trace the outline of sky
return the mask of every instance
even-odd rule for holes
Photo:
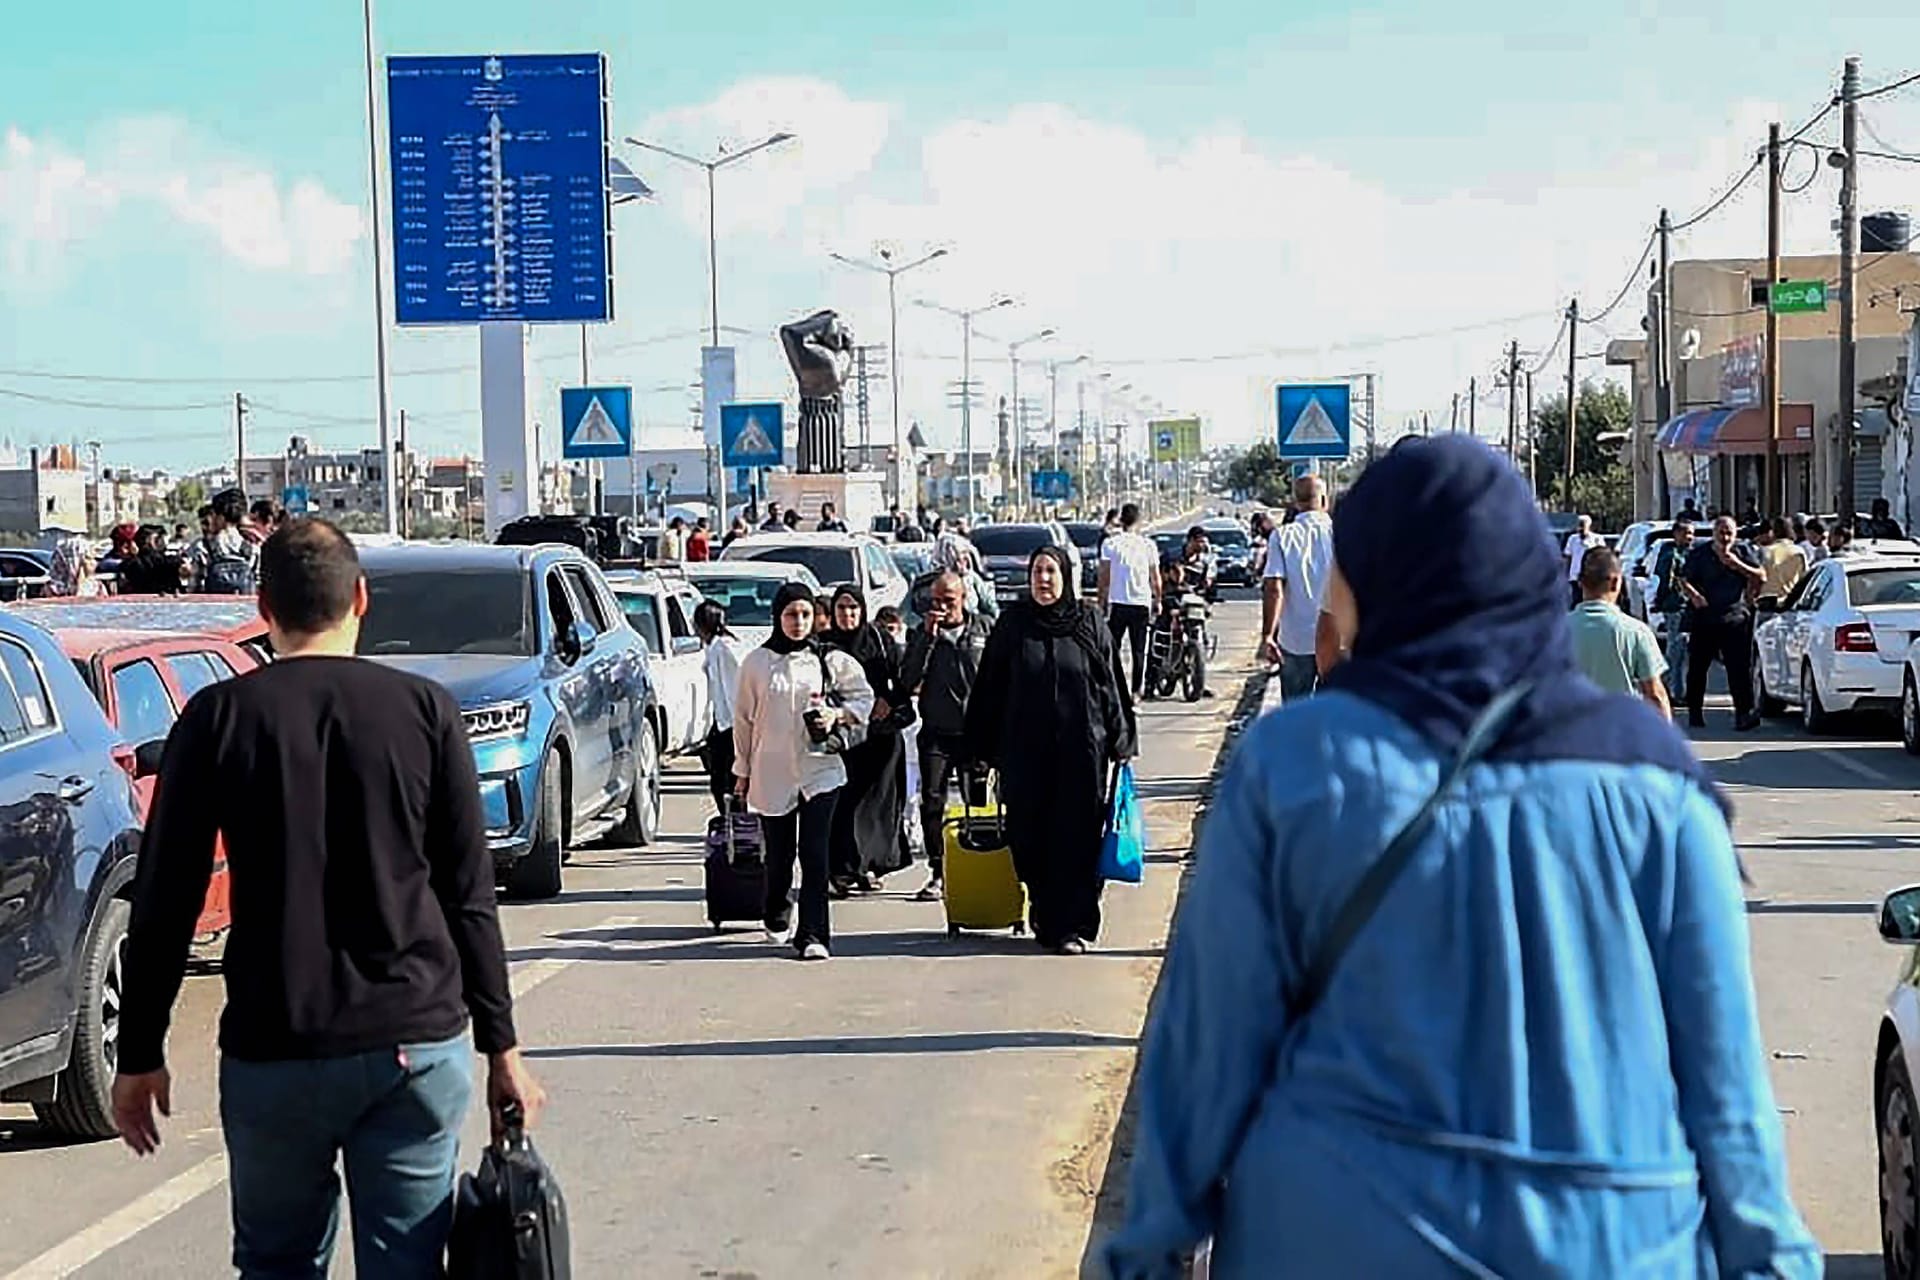
[[[719,320],[739,351],[741,400],[791,392],[775,329],[824,305],[840,311],[863,343],[889,340],[885,284],[830,257],[951,250],[900,283],[901,411],[941,447],[957,444],[961,324],[932,308],[1016,302],[976,322],[973,374],[989,404],[1011,390],[1007,344],[1051,327],[1058,337],[1022,347],[1020,394],[1069,425],[1075,413],[1202,415],[1210,445],[1271,438],[1274,383],[1376,373],[1381,429],[1391,435],[1480,379],[1482,429],[1505,422],[1504,392],[1487,389],[1509,340],[1543,361],[1572,296],[1591,315],[1628,285],[1660,206],[1683,218],[1708,204],[1748,165],[1770,119],[1796,128],[1831,99],[1844,57],[1859,52],[1869,87],[1920,68],[1879,60],[1920,45],[1920,9],[1882,4],[1630,0],[1605,12],[1533,3],[1111,2],[846,3],[810,10],[753,1],[667,8],[580,0],[381,0],[375,20],[379,54],[604,51],[610,63],[614,131],[705,154],[789,129],[799,140],[721,172],[717,190]],[[21,5],[0,53],[0,438],[19,446],[98,439],[106,465],[192,470],[231,456],[234,393],[248,398],[251,453],[276,449],[293,433],[332,449],[376,442],[370,198],[360,4],[254,5],[235,0],[98,0],[92,5]],[[615,212],[615,322],[589,333],[592,380],[634,386],[643,444],[690,422],[707,310],[705,178],[698,170],[617,145],[660,198]],[[431,454],[479,453],[477,333],[409,328],[392,332],[393,405],[407,408],[414,447]],[[1676,237],[1675,257],[1762,254],[1763,183],[1750,182],[1714,216]],[[1789,159],[1788,252],[1825,249],[1838,180],[1806,150]],[[551,423],[562,386],[579,378],[579,329],[540,327],[530,336],[531,412]],[[1920,86],[1871,100],[1865,114],[1887,151],[1920,152]],[[1920,208],[1920,163],[1865,162],[1861,209]],[[1583,356],[1638,330],[1637,293],[1578,343]],[[874,389],[875,435],[890,432],[884,379]],[[1806,136],[1838,138],[1834,114]]]

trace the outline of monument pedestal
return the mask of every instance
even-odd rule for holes
[[[817,528],[822,505],[830,501],[851,533],[870,531],[873,519],[887,513],[886,474],[877,470],[855,472],[806,474],[783,472],[770,473],[767,478],[765,498],[801,515],[800,531],[811,532]]]

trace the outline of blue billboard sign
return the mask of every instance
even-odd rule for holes
[[[1070,472],[1063,470],[1037,470],[1031,474],[1031,497],[1041,501],[1056,502],[1069,501],[1072,496],[1072,484]]]
[[[471,324],[484,321],[599,322],[612,320],[610,203],[607,188],[608,140],[606,66],[600,54],[390,57],[387,64],[396,320],[401,325]]]
[[[563,457],[567,459],[624,458],[632,454],[631,388],[623,386],[563,388],[561,392],[561,413]]]
[[[722,465],[729,467],[754,468],[780,466],[784,459],[783,406],[778,402],[722,405],[720,415]]]

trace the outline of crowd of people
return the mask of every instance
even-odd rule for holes
[[[994,780],[1014,864],[1029,893],[1036,941],[1054,951],[1076,955],[1096,941],[1100,927],[1098,860],[1112,768],[1135,754],[1134,705],[1113,638],[1121,625],[1076,593],[1074,551],[1048,545],[1033,554],[1025,594],[1000,607],[962,524],[937,534],[923,620],[910,630],[897,608],[875,610],[851,584],[819,597],[802,584],[784,584],[771,603],[773,630],[762,647],[745,653],[717,608],[697,612],[716,723],[705,755],[716,808],[740,804],[762,823],[768,860],[763,921],[769,936],[810,960],[831,956],[830,902],[882,889],[886,877],[908,868],[917,836],[929,874],[914,896],[925,903],[944,900],[944,828],[948,796],[963,781],[975,796]],[[798,925],[789,908],[796,862],[799,870]]]
[[[209,594],[250,595],[256,590],[260,547],[289,517],[281,505],[263,499],[249,505],[240,489],[221,491],[198,509],[199,537],[191,536],[185,523],[176,524],[170,539],[163,524],[124,522],[110,529],[107,556],[98,555],[95,543],[80,530],[60,523],[47,528],[53,536],[46,595],[57,597],[86,598],[110,594],[139,595]]]

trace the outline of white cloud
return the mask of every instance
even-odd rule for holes
[[[247,268],[325,276],[346,268],[366,227],[360,207],[340,200],[310,178],[286,184],[278,175],[249,162],[223,156],[179,120],[161,117],[122,120],[96,133],[80,151],[9,128],[0,151],[0,256],[14,276],[45,287],[57,279],[67,258],[107,235],[112,214],[126,213],[125,232],[144,236],[139,222],[160,215],[206,234],[221,251]]]
[[[782,130],[796,135],[794,140],[722,170],[718,177],[717,221],[720,234],[743,230],[766,234],[778,231],[794,210],[837,192],[872,169],[888,136],[890,111],[887,104],[855,100],[830,82],[806,77],[766,77],[739,82],[708,103],[659,113],[644,120],[633,136],[691,155],[710,157],[719,149],[738,150]],[[689,164],[629,147],[623,154],[704,236],[707,220],[705,177]]]

